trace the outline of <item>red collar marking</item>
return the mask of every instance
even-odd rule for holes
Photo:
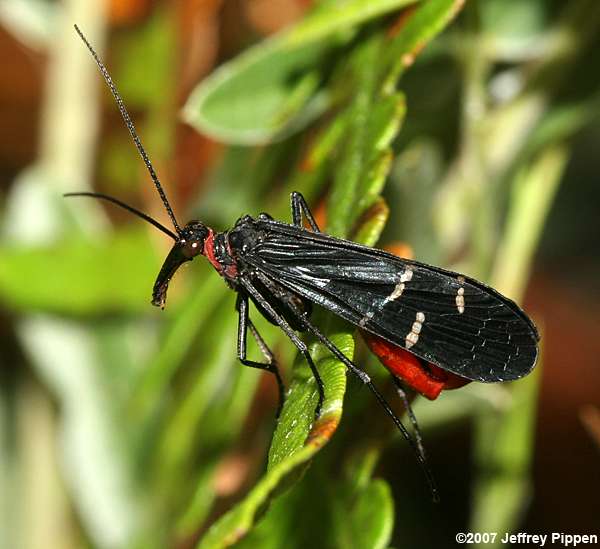
[[[217,260],[214,254],[214,234],[213,230],[209,228],[209,233],[207,237],[204,242],[204,248],[203,253],[209,261],[218,272],[222,272],[222,266]]]
[[[209,228],[209,234],[205,240],[203,253],[216,270],[222,275],[228,278],[234,278],[237,274],[237,268],[235,263],[225,266],[216,259],[214,247],[214,234],[213,230]],[[227,251],[231,258],[231,250],[228,241],[227,243]]]

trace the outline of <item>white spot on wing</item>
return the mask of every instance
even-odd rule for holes
[[[402,294],[405,288],[405,284],[411,280],[413,276],[413,271],[407,268],[401,275],[399,281],[394,288],[391,294],[387,296],[381,306],[383,306],[390,302],[394,301],[399,298]]]
[[[465,309],[464,287],[458,287],[457,294],[455,300],[456,306],[459,314],[463,314]],[[464,277],[460,276],[457,279],[461,285],[465,283]]]
[[[372,319],[374,315],[374,311],[369,311],[360,319],[359,324],[360,327],[365,327],[366,324]]]
[[[406,269],[402,274],[400,278],[400,282],[409,282],[411,279],[412,281],[413,274],[414,274],[412,270],[408,269]]]
[[[423,323],[425,322],[425,316],[423,312],[417,312],[415,320],[412,325],[411,330],[407,335],[405,339],[405,348],[409,349],[418,342],[419,336],[421,332]]]

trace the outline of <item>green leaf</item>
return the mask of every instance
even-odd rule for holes
[[[388,484],[383,479],[375,479],[369,483],[367,487],[360,492],[351,509],[349,520],[344,520],[344,526],[348,524],[351,535],[345,547],[349,549],[385,549],[390,542],[393,527],[394,507],[392,495]]]
[[[257,45],[222,66],[194,90],[184,109],[184,117],[193,126],[217,139],[237,144],[260,144],[282,137],[305,124],[324,110],[327,104],[326,96],[318,91],[321,79],[320,66],[327,56],[351,38],[353,28],[372,19],[416,2],[418,0],[348,0],[343,2],[328,3],[316,9],[295,26]]]
[[[348,129],[350,136],[340,153],[339,164],[329,201],[329,214],[328,233],[339,236],[346,236],[362,214],[376,202],[382,190],[391,167],[392,154],[390,146],[399,129],[405,114],[405,104],[403,95],[399,93],[381,97],[377,79],[377,60],[382,46],[379,40],[373,42],[356,55],[355,64],[358,80],[357,87],[361,89],[348,109],[346,115],[349,120]]]
[[[22,311],[27,310],[74,314],[133,311],[140,311],[148,303],[153,282],[157,272],[158,260],[145,229],[135,229],[98,237],[95,241],[78,235],[51,246],[41,247],[14,247],[7,245],[0,248],[0,299],[11,308]]]
[[[237,505],[217,521],[198,544],[198,549],[213,549],[229,547],[245,536],[264,510],[274,493],[283,486],[286,479],[301,472],[305,465],[329,440],[341,418],[343,398],[346,385],[346,370],[344,365],[332,356],[330,352],[321,345],[313,345],[311,352],[325,385],[325,398],[320,417],[314,422],[314,412],[318,398],[316,386],[307,364],[300,361],[294,369],[294,375],[289,394],[276,430],[270,452],[268,472],[256,485],[241,503]],[[353,347],[353,339],[345,334],[332,334],[330,340],[347,356],[352,359]]]
[[[394,507],[390,489],[386,482],[380,479],[371,479],[378,452],[370,450],[352,458],[350,467],[344,467],[344,474],[339,477],[339,464],[326,459],[313,463],[302,482],[273,502],[266,517],[248,536],[235,546],[241,549],[276,549],[283,547],[290,549],[303,549],[307,547],[346,549],[385,549],[392,535]]]
[[[364,196],[360,189],[364,184],[362,179],[366,166],[374,153],[373,144],[379,140],[373,140],[373,131],[370,117],[378,92],[378,61],[381,51],[382,39],[377,35],[360,44],[354,52],[350,62],[351,84],[357,90],[346,114],[349,120],[347,129],[348,137],[339,156],[339,166],[335,174],[335,179],[328,203],[328,232],[334,236],[345,237],[362,211],[357,208],[357,203]],[[379,116],[374,118],[379,122]]]
[[[386,79],[385,88],[390,91],[395,89],[398,79],[406,69],[412,65],[419,54],[430,41],[441,32],[458,13],[464,4],[465,0],[428,0],[411,15],[393,40],[387,46],[385,51],[386,59],[392,69]]]
[[[318,72],[310,70],[322,57],[327,48],[328,43],[320,43],[297,49],[271,51],[268,43],[252,50],[220,68],[193,93],[184,109],[184,118],[201,131],[221,141],[240,144],[257,144],[283,137],[296,126],[320,113],[325,104],[322,97],[318,97],[309,105],[309,100],[318,88],[320,77]],[[299,116],[303,109],[303,117]]]
[[[357,232],[352,235],[353,240],[368,246],[375,246],[381,234],[389,216],[389,209],[384,199],[378,198],[375,202],[363,215],[361,219],[360,227]]]
[[[527,282],[532,258],[540,237],[542,229],[559,186],[567,163],[569,150],[564,144],[547,146],[526,166],[522,168],[515,178],[511,190],[509,208],[504,234],[496,255],[495,266],[492,275],[492,285],[513,299],[520,300]]]

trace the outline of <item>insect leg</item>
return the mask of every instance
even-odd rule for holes
[[[299,338],[292,328],[284,318],[276,312],[272,306],[252,284],[251,281],[244,277],[240,277],[240,281],[244,288],[269,315],[274,322],[280,327],[305,358],[316,381],[319,398],[317,407],[315,412],[315,416],[319,416],[324,400],[324,385],[321,377],[308,350],[306,343]]]
[[[293,225],[299,227],[303,227],[302,216],[303,214],[306,219],[314,232],[321,232],[310,210],[306,201],[301,193],[295,191],[290,194],[291,201],[292,219]]]
[[[434,501],[439,501],[439,497],[436,484],[421,446],[416,442],[388,403],[372,382],[369,376],[342,353],[321,331],[296,309],[292,309],[307,330],[324,344],[336,358],[345,364],[347,368],[363,382],[369,388],[411,447],[425,475]]]
[[[415,440],[420,452],[424,455],[426,455],[422,438],[421,431],[406,392],[397,376],[392,375],[392,378],[397,390],[397,392],[402,401],[407,414],[414,430]]]
[[[285,389],[277,364],[275,357],[249,318],[248,307],[248,300],[247,296],[238,295],[238,301],[236,305],[239,315],[238,332],[237,351],[238,359],[243,365],[267,371],[271,373],[275,376],[277,382],[279,395],[279,401],[276,416],[278,418],[282,409],[285,397]],[[263,363],[246,359],[247,347],[247,331],[249,328],[267,362]]]

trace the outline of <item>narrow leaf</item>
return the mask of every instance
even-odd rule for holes
[[[270,464],[267,474],[260,480],[243,501],[227,513],[213,525],[198,545],[198,549],[213,549],[230,547],[247,533],[282,482],[301,467],[328,442],[341,417],[343,396],[346,384],[346,375],[345,366],[319,345],[312,350],[316,365],[325,383],[325,399],[319,419],[312,425],[314,410],[318,397],[315,383],[310,383],[306,380],[308,365],[301,365],[294,369],[295,375],[290,393],[277,428],[270,453]],[[353,339],[346,335],[331,335],[331,339],[346,356],[352,359],[353,347]]]
[[[417,0],[351,0],[328,3],[315,10],[295,26],[259,44],[222,66],[194,90],[184,109],[184,117],[193,126],[217,139],[237,144],[260,144],[282,137],[309,121],[322,111],[326,104],[326,97],[317,93],[321,82],[320,66],[326,57],[351,38],[354,27],[385,14],[411,4]]]

